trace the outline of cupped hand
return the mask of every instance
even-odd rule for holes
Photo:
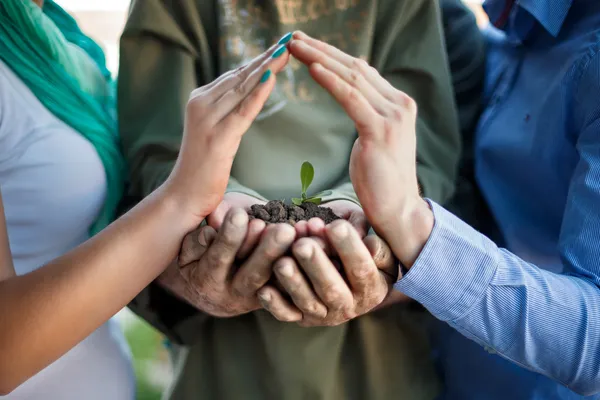
[[[233,208],[241,208],[248,212],[253,204],[265,204],[265,202],[252,196],[243,193],[233,192],[225,194],[223,199],[214,211],[207,217],[207,224],[219,232],[222,224],[226,213]],[[266,226],[265,222],[259,219],[254,219],[249,222],[247,235],[237,255],[237,259],[245,259],[251,252],[257,244]]]
[[[324,228],[327,238],[340,258],[345,279],[319,243],[311,238],[300,238],[292,247],[294,257],[283,257],[277,261],[274,268],[275,274],[281,287],[289,296],[291,302],[274,286],[266,286],[257,293],[264,308],[280,321],[297,322],[303,326],[329,326],[338,325],[368,312],[382,303],[387,296],[397,275],[397,266],[391,253],[383,241],[375,237],[364,243],[359,235],[348,221],[336,221]]]
[[[347,220],[357,231],[361,237],[366,237],[369,227],[368,221],[362,208],[357,204],[348,200],[337,200],[322,204],[322,206],[331,208],[334,213],[341,218]],[[296,230],[298,238],[305,237],[320,237],[325,239],[324,229],[326,224],[320,219],[314,218],[308,221],[299,221],[294,226]]]
[[[236,258],[248,232],[248,215],[243,209],[233,208],[227,214],[218,233],[210,226],[201,227],[187,236],[184,240],[178,262],[179,266],[174,266],[161,276],[160,282],[174,293],[205,313],[218,317],[231,317],[243,314],[260,308],[256,292],[271,279],[273,263],[287,252],[295,239],[295,230],[287,224],[272,224],[265,229],[258,244],[243,263],[236,262]]]
[[[309,66],[311,76],[335,98],[354,122],[359,136],[353,147],[350,159],[350,178],[367,217],[373,228],[389,242],[397,257],[408,267],[413,263],[424,245],[433,225],[433,217],[426,202],[420,197],[416,168],[416,128],[417,106],[413,99],[387,82],[378,72],[365,61],[351,56],[334,47],[296,31],[289,46],[290,51],[294,57]]]
[[[275,84],[274,75],[285,66],[289,58],[288,52],[277,52],[280,47],[274,46],[244,66],[223,75],[213,82],[193,91],[188,102],[185,118],[183,141],[176,164],[164,187],[177,201],[182,210],[189,212],[196,226],[219,205],[225,192],[233,161],[243,135],[248,129],[261,110]]]

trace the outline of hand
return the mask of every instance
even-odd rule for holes
[[[397,257],[409,268],[413,264],[428,238],[433,227],[433,216],[426,202],[420,197],[416,171],[416,124],[417,106],[410,97],[392,86],[364,61],[353,57],[332,46],[297,31],[289,47],[293,56],[309,66],[311,76],[337,100],[355,124],[359,136],[354,145],[350,160],[350,176],[356,193],[370,222],[376,231],[388,241]]]
[[[347,220],[356,229],[360,236],[362,238],[366,236],[369,228],[368,222],[362,208],[357,204],[348,200],[335,200],[321,205],[323,206],[331,208],[334,213],[343,219]],[[314,236],[324,238],[324,231],[325,225],[322,220],[316,218],[309,221],[300,221],[296,223],[295,228],[297,233],[297,237],[301,237]]]
[[[225,194],[223,199],[214,211],[208,216],[207,221],[208,225],[219,231],[227,212],[233,208],[241,208],[248,212],[253,204],[265,204],[265,202],[254,197],[241,193],[231,192]],[[249,222],[248,231],[245,239],[236,257],[241,260],[245,259],[256,246],[266,226],[265,222],[259,219],[254,219]]]
[[[339,254],[348,283],[345,280],[319,244],[311,238],[303,238],[297,241],[292,248],[297,262],[292,257],[282,257],[275,265],[274,271],[278,281],[291,298],[293,305],[274,287],[266,286],[259,291],[258,295],[263,307],[279,320],[299,322],[303,326],[329,326],[338,325],[366,313],[380,304],[386,298],[397,275],[397,266],[387,246],[383,246],[383,242],[375,238],[368,241],[370,249],[364,244],[355,229],[346,221],[336,221],[325,228],[326,235],[335,250]],[[375,263],[374,256],[380,259],[385,270],[378,269]]]
[[[275,80],[271,75],[280,71],[285,65],[290,57],[286,50],[280,57],[271,58],[277,47],[273,47],[246,65],[234,71],[230,71],[211,83],[193,91],[188,102],[185,119],[183,141],[177,162],[164,187],[175,198],[182,209],[189,211],[197,225],[217,207],[224,195],[234,157],[242,137],[254,120],[262,108],[274,86]]]
[[[286,253],[296,237],[294,229],[286,224],[272,224],[265,229],[259,243],[246,261],[238,267],[235,262],[236,255],[244,242],[248,229],[248,215],[243,209],[235,208],[228,212],[218,234],[211,226],[205,226],[188,235],[184,240],[178,262],[181,268],[172,268],[160,277],[160,282],[174,293],[205,313],[218,317],[231,317],[247,313],[260,308],[256,293],[260,288],[266,284],[272,275],[272,264]]]

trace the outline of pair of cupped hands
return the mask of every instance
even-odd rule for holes
[[[206,219],[208,223],[187,235],[183,242],[177,265],[170,267],[159,279],[164,286],[203,312],[218,317],[232,317],[264,308],[280,321],[297,322],[303,326],[328,326],[340,324],[368,312],[384,303],[398,275],[398,260],[410,266],[418,254],[410,235],[415,217],[428,207],[419,196],[416,173],[416,105],[410,97],[392,86],[364,61],[353,57],[300,31],[285,36],[274,46],[247,64],[194,91],[187,105],[183,142],[177,163],[164,187],[179,209],[188,214],[192,225],[197,226]],[[358,133],[350,158],[350,178],[363,208],[345,200],[325,204],[344,219],[326,225],[318,219],[295,224],[266,224],[260,220],[249,220],[246,210],[259,200],[240,193],[225,193],[234,157],[242,137],[261,110],[275,84],[276,74],[284,68],[291,55],[308,67],[312,78],[336,99],[356,125]],[[369,222],[378,235],[366,235]]]

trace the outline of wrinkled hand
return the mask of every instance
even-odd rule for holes
[[[417,106],[413,99],[387,82],[375,69],[362,60],[353,57],[332,46],[297,31],[289,47],[293,56],[309,66],[311,76],[338,101],[355,124],[359,136],[354,145],[350,160],[350,178],[368,219],[376,231],[388,241],[397,257],[408,267],[413,263],[430,234],[433,224],[433,216],[426,202],[420,197],[416,170],[416,126]]]
[[[184,240],[179,260],[180,268],[172,268],[160,278],[161,283],[173,292],[203,312],[218,317],[231,317],[247,313],[260,308],[256,293],[272,277],[272,264],[287,252],[295,238],[295,230],[287,224],[274,224],[267,227],[262,235],[258,244],[246,261],[240,265],[236,264],[236,257],[244,241],[248,231],[248,215],[243,209],[235,208],[228,212],[218,233],[211,226],[205,226],[189,234]]]
[[[321,205],[323,206],[331,208],[334,213],[343,219],[347,220],[357,231],[361,238],[366,236],[369,228],[368,221],[362,208],[354,202],[347,200],[336,200]],[[310,236],[325,238],[324,231],[325,225],[322,220],[315,218],[308,221],[301,221],[296,223],[295,227],[298,238]]]
[[[246,65],[223,75],[213,82],[193,91],[187,105],[181,149],[175,166],[164,187],[175,198],[182,209],[189,211],[196,226],[211,212],[217,207],[224,195],[234,157],[242,137],[261,110],[275,84],[274,74],[280,71],[286,64],[289,58],[288,51],[276,58],[271,57],[278,46],[274,46]]]
[[[223,199],[214,211],[208,216],[207,221],[208,225],[219,231],[227,212],[233,208],[241,208],[248,212],[253,204],[265,204],[265,202],[254,197],[241,193],[232,192],[225,194]],[[265,222],[259,219],[255,219],[249,222],[248,231],[245,239],[237,255],[237,259],[245,259],[257,244],[266,226]]]
[[[279,283],[291,298],[293,305],[275,287],[266,286],[259,291],[259,298],[264,308],[281,321],[294,321],[303,326],[329,326],[338,325],[368,312],[380,304],[386,298],[397,275],[397,266],[391,252],[384,242],[374,236],[367,237],[364,244],[359,235],[348,221],[336,221],[325,228],[326,237],[340,258],[348,284],[318,242],[311,238],[301,238],[292,246],[294,258],[284,257],[277,261],[274,270]],[[376,259],[382,268],[377,268]]]

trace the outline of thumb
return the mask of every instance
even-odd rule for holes
[[[213,241],[216,236],[216,232],[211,226],[204,226],[191,232],[184,238],[178,259],[178,263],[179,267],[184,267],[191,263],[200,259]]]
[[[227,201],[222,201],[217,207],[207,218],[207,224],[214,229],[218,231],[221,227],[223,223],[224,219],[228,212],[231,208],[231,206]]]
[[[370,253],[376,266],[380,271],[384,272],[388,281],[395,282],[397,281],[399,267],[396,259],[389,246],[382,239],[375,235],[368,235],[363,241]]]

